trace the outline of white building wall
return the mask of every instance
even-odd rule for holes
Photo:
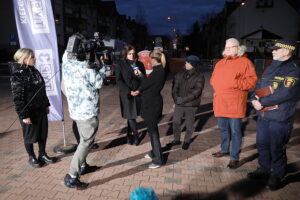
[[[248,34],[258,30],[262,28],[267,30],[284,38],[288,38],[293,40],[297,40],[300,32],[300,14],[285,1],[287,0],[274,0],[273,7],[271,8],[256,8],[256,0],[246,0],[244,7],[242,5],[238,8],[228,17],[227,26],[227,36],[240,38]]]

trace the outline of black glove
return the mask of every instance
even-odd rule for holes
[[[177,97],[175,103],[178,105],[182,105],[183,103],[183,99],[181,97]]]

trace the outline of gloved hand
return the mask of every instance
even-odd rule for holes
[[[181,97],[177,97],[175,103],[178,105],[182,105],[183,103],[183,99]]]

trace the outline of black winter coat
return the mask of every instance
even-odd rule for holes
[[[26,67],[18,63],[9,63],[10,68],[11,72],[11,76],[10,80],[11,84],[13,99],[15,106],[16,111],[20,119],[24,119],[30,117],[33,113],[43,109],[44,110],[51,105],[50,104],[47,95],[46,97],[45,83],[43,78],[39,71],[35,67],[31,66]],[[35,98],[33,96],[36,94]],[[27,108],[25,106],[28,104]]]
[[[183,104],[179,106],[190,107],[199,107],[201,102],[201,97],[202,91],[204,87],[205,81],[205,79],[202,73],[199,69],[194,69],[192,70],[184,70],[180,72],[177,73],[174,79],[173,84],[172,94],[174,101],[175,102],[176,102],[176,98],[181,97],[183,101]]]
[[[160,93],[164,86],[165,82],[165,72],[164,68],[160,65],[156,66],[153,66],[153,70],[149,77],[142,80],[141,88],[138,90],[142,93],[141,116],[145,121],[150,121],[155,122],[157,123],[162,115],[163,105],[163,99]]]
[[[133,70],[128,60],[121,60],[116,66],[116,81],[119,87],[119,93],[122,117],[128,119],[136,119],[140,112],[141,101],[140,96],[131,96],[130,92],[136,90],[140,87],[141,81],[139,77],[135,75]],[[140,71],[145,75],[145,70],[144,65],[140,62],[135,63],[138,65]]]

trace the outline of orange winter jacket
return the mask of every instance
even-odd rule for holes
[[[244,56],[241,57],[237,56],[224,56],[216,65],[211,78],[210,82],[214,90],[214,96],[213,105],[214,113],[215,117],[241,118],[245,118],[246,109],[246,105],[248,94],[248,90],[252,89],[256,86],[257,76],[253,64],[249,59]]]

